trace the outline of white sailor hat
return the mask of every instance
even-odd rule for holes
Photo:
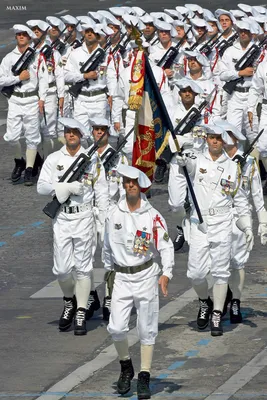
[[[82,29],[78,19],[70,15],[65,15],[61,17],[61,20],[67,25],[72,25],[77,27],[75,29],[80,32],[82,31]]]
[[[127,6],[121,6],[121,7],[124,11],[124,12],[128,14],[133,15],[135,14],[132,8],[133,7]]]
[[[77,18],[76,16],[77,20],[79,20],[81,25],[84,24],[84,25],[86,24],[90,24],[95,25],[95,21],[90,17],[88,16],[77,16]]]
[[[49,25],[59,27],[57,28],[61,31],[63,31],[65,27],[65,24],[61,21],[62,20],[58,18],[53,16],[47,16],[46,19],[46,21]]]
[[[149,23],[153,23],[154,25],[154,17],[147,13],[146,14],[140,17],[140,19],[144,24]]]
[[[238,28],[240,30],[246,30],[252,32],[250,33],[254,33],[254,30],[252,25],[248,20],[244,21],[243,20],[241,21],[236,21],[236,28]]]
[[[173,24],[174,28],[178,27],[182,27],[184,29],[185,33],[188,32],[188,31],[190,27],[191,26],[182,21],[176,20],[175,20]],[[191,40],[193,38],[193,34],[191,30],[187,35],[187,39]]]
[[[140,17],[144,15],[146,12],[146,11],[139,7],[135,6],[133,7],[132,8],[132,9],[136,16]]]
[[[177,36],[177,33],[174,27],[170,24],[164,21],[163,21],[156,19],[155,18],[154,23],[155,27],[159,30],[164,31],[170,31],[170,35],[173,37]]]
[[[112,25],[121,27],[122,25],[121,23],[115,16],[111,15],[112,16],[107,17],[109,16],[104,17],[106,18],[106,23],[108,24],[112,24]]]
[[[206,9],[203,8],[203,18],[207,21],[217,22],[215,23],[219,22],[218,21],[216,17],[214,15],[210,10]]]
[[[105,22],[105,17],[101,14],[97,12],[90,11],[87,13],[89,17],[93,19],[96,23],[101,23]]]
[[[182,53],[188,58],[196,58],[196,59],[202,66],[206,67],[210,66],[210,63],[207,57],[202,54],[198,51],[197,50],[193,51],[186,50],[182,50]]]
[[[84,30],[85,31],[89,29],[92,29],[95,34],[99,34],[99,35],[103,36],[107,35],[103,32],[102,28],[102,24],[91,23],[87,23],[83,24],[82,22],[81,26],[83,31]],[[113,34],[113,31],[112,32]]]
[[[232,21],[234,25],[236,21],[235,18],[231,12],[224,9],[217,9],[214,13],[217,18],[219,19],[221,15],[227,15]]]
[[[44,32],[49,28],[49,24],[44,21],[40,20],[29,20],[25,23],[31,28],[32,28],[36,26],[42,31]]]
[[[117,169],[117,172],[122,176],[127,177],[133,179],[137,179],[139,186],[144,189],[149,187],[153,184],[152,183],[145,173],[138,169],[132,166],[126,165],[121,163]]]
[[[246,138],[241,132],[235,125],[231,124],[226,120],[219,120],[217,118],[215,124],[221,127],[228,132],[232,132],[236,139],[240,141],[245,141],[246,139]]]
[[[203,14],[203,10],[202,7],[196,4],[185,4],[185,7],[194,12],[198,12],[199,14]]]
[[[252,13],[252,6],[251,6],[247,4],[240,3],[236,5],[240,8],[240,9],[246,13]]]
[[[189,9],[183,6],[176,6],[175,9],[180,13],[183,15],[187,14],[189,10]]]
[[[173,23],[174,19],[169,15],[163,12],[151,12],[150,15],[155,19],[163,20],[171,24]]]
[[[86,137],[88,136],[88,132],[85,126],[82,124],[77,120],[73,118],[61,117],[58,120],[64,127],[69,128],[77,129],[80,131],[81,135]]]
[[[212,32],[213,30],[209,24],[208,24],[206,20],[199,18],[195,17],[197,18],[192,18],[190,21],[191,24],[195,27],[197,27],[206,28],[208,32]]]
[[[105,10],[104,10],[99,10],[96,12],[104,16],[104,18],[107,18],[105,19],[110,18],[115,16],[109,11]]]
[[[206,131],[207,135],[221,135],[221,137],[225,144],[232,145],[234,144],[233,140],[231,138],[224,128],[218,125],[206,124],[208,125],[203,125],[203,127]]]
[[[164,13],[168,14],[169,15],[173,18],[175,18],[179,20],[179,19],[182,20],[183,18],[182,14],[176,10],[174,9],[164,9]]]
[[[262,24],[266,22],[267,22],[267,15],[259,14],[256,16],[250,16],[245,18],[249,18],[252,22],[256,21],[258,24]]]
[[[252,15],[255,15],[253,14],[257,15],[259,14],[266,15],[266,11],[267,11],[265,7],[261,6],[252,6]]]
[[[127,14],[124,14],[122,17],[122,18],[127,25],[132,25],[136,26],[141,30],[145,29],[145,26],[143,22],[136,16],[131,15]]]
[[[103,23],[98,23],[100,24],[96,24],[96,28],[99,29],[100,35],[103,36],[108,36],[114,34],[114,31],[109,27],[105,24]]]
[[[247,15],[244,11],[238,10],[230,10],[230,11],[237,20],[237,18],[239,19],[247,16]]]
[[[182,78],[182,79],[172,81],[174,82],[172,83],[180,89],[184,89],[188,87],[190,87],[194,93],[198,94],[202,94],[203,93],[203,89],[198,85],[197,84],[194,80],[186,78]]]
[[[241,21],[245,21],[247,20],[251,27],[251,30],[250,30],[252,34],[259,35],[263,33],[263,31],[260,25],[254,18],[255,17],[250,16],[245,19],[245,18]],[[266,18],[260,23],[265,23]]]
[[[113,15],[122,17],[126,12],[125,11],[122,7],[110,7],[109,10]]]
[[[101,117],[94,117],[89,120],[89,121],[92,127],[97,126],[104,126],[109,127],[110,125],[110,124],[107,118]]]
[[[30,38],[35,39],[37,39],[37,37],[34,33],[28,26],[20,24],[16,24],[11,28],[15,33],[16,34],[24,32],[28,34]]]

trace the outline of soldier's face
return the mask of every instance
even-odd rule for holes
[[[27,46],[25,45],[30,44],[31,40],[30,35],[29,37],[28,33],[24,32],[21,32],[16,34],[16,38],[18,46]]]
[[[169,43],[167,42],[171,41],[171,36],[170,31],[159,30],[158,33],[159,39],[161,43]]]
[[[231,18],[229,16],[225,15],[221,15],[219,18],[219,21],[223,29],[224,30],[225,30],[232,27],[233,24]]]
[[[106,126],[94,126],[93,129],[93,136],[95,141],[98,141],[104,133],[108,131],[108,127]],[[106,134],[101,140],[101,144],[104,145],[108,143],[108,134]]]
[[[185,31],[183,27],[177,26],[175,28],[177,32],[177,38],[180,39],[185,35]]]
[[[50,30],[49,31],[49,35],[52,40],[57,38],[59,36],[60,32],[59,28],[56,26],[52,26]]]
[[[150,23],[145,23],[145,29],[143,31],[144,35],[149,37],[149,36],[153,35],[156,29],[153,24],[152,22]]]
[[[138,183],[138,180],[136,179],[125,177],[123,177],[123,186],[126,192],[126,196],[127,200],[135,200],[139,198],[140,196],[141,189]]]
[[[40,29],[38,26],[36,26],[31,29],[35,34],[38,39],[41,37],[44,32],[41,30]]]
[[[193,103],[196,95],[192,90],[191,87],[186,87],[188,88],[180,89],[179,93],[182,100],[183,104],[188,104]]]
[[[188,60],[188,65],[190,72],[195,73],[201,72],[202,70],[202,65],[197,61],[195,57],[189,57]]]
[[[252,39],[252,35],[250,31],[246,30],[238,30],[239,36],[240,41],[241,45],[245,45],[246,46]]]
[[[211,155],[217,155],[215,156],[222,154],[223,148],[223,141],[221,137],[221,135],[209,134],[207,136],[207,142],[209,151]]]
[[[212,32],[208,32],[208,36],[212,36],[218,33],[218,27],[216,23],[211,21],[207,23],[212,27]]]
[[[66,145],[68,148],[75,149],[80,146],[81,135],[80,131],[76,128],[65,128],[64,136],[66,141]]]
[[[84,35],[85,41],[87,45],[91,45],[97,43],[98,39],[98,35],[93,31],[93,29],[89,28],[91,29],[86,29]]]
[[[199,37],[202,37],[206,32],[206,28],[204,27],[197,27],[195,28],[197,32]]]

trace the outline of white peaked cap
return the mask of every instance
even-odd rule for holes
[[[132,8],[133,7],[125,6],[120,7],[123,9],[125,13],[132,15],[134,14],[134,12]]]
[[[225,144],[232,145],[234,144],[233,141],[225,129],[220,126],[208,124],[203,126],[205,129],[208,136],[209,134],[216,135],[221,135],[222,139],[223,140]]]
[[[121,7],[110,7],[109,10],[112,14],[116,16],[120,16],[120,17],[122,16],[126,13],[124,9]]]
[[[174,27],[170,24],[164,21],[163,21],[156,19],[154,21],[154,25],[158,30],[169,31],[170,31],[171,36],[173,37],[177,36],[177,33]]]
[[[74,118],[60,117],[58,120],[63,126],[69,128],[78,129],[80,132],[82,136],[88,136],[88,132],[85,126],[75,119]]]
[[[147,13],[146,14],[140,17],[140,19],[144,24],[149,23],[153,23],[154,25],[154,17]]]
[[[220,19],[218,18],[222,15],[227,15],[232,21],[234,25],[236,21],[235,18],[231,12],[224,9],[217,9],[214,13],[217,18]]]
[[[164,9],[164,12],[174,18],[177,18],[181,20],[183,19],[183,17],[181,13],[174,9]]]
[[[216,119],[216,125],[217,125],[223,128],[224,130],[232,132],[234,136],[235,136],[237,140],[241,141],[245,141],[246,139],[246,138],[237,127],[232,124],[231,124],[226,120],[220,120]]]
[[[65,27],[65,25],[62,21],[62,20],[56,17],[52,16],[47,16],[46,19],[46,21],[49,25],[59,27],[57,28],[61,31],[63,31]]]
[[[29,38],[36,39],[37,39],[37,37],[28,26],[20,24],[15,24],[11,29],[16,33],[14,34],[25,32],[31,37]]]
[[[89,24],[95,25],[95,22],[91,17],[87,16],[79,16],[75,17],[80,21],[81,24],[87,24],[91,25]]]
[[[96,24],[97,29],[99,29],[100,35],[104,36],[108,35],[108,36],[113,34],[115,32],[112,29],[105,24],[103,23],[98,23],[100,24]]]
[[[189,10],[189,9],[183,6],[176,6],[175,9],[183,15],[187,14]]]
[[[201,14],[203,13],[203,11],[202,7],[196,4],[185,4],[185,7],[194,12],[197,12]]]
[[[135,15],[139,17],[143,16],[146,12],[146,11],[139,7],[135,6],[133,7],[132,8],[133,12],[134,10]]]
[[[90,11],[87,13],[89,17],[90,17],[94,20],[97,20],[94,22],[98,23],[101,23],[105,21],[105,17],[100,13],[98,12]]]
[[[255,14],[257,13],[261,14],[266,15],[266,11],[267,11],[265,7],[261,6],[252,6],[252,12],[253,16],[255,12]]]
[[[107,121],[109,120],[103,117],[95,117],[91,119],[90,118],[90,123],[92,127],[97,126],[105,126],[109,127],[110,125],[109,121]]]
[[[243,11],[235,9],[236,10],[230,10],[230,11],[233,15],[235,18],[242,18],[247,16],[247,14]]]
[[[195,17],[197,18],[192,18],[190,21],[191,24],[195,27],[204,27],[206,28],[208,32],[212,32],[213,31],[212,27],[208,24],[206,20],[199,18]]]
[[[104,10],[98,10],[97,12],[105,17],[106,19],[110,17],[114,17],[114,16],[110,11]]]
[[[145,173],[134,167],[128,165],[122,164],[120,164],[117,170],[118,173],[122,176],[124,176],[133,179],[137,179],[139,186],[144,189],[149,187],[153,184],[152,183]]]
[[[126,14],[125,13],[122,17],[124,21],[124,22],[128,25],[134,24],[133,25],[138,27],[141,30],[145,29],[145,25],[144,24],[137,16]]]
[[[70,15],[65,15],[61,17],[61,20],[67,25],[72,25],[76,26],[76,30],[80,32],[82,31],[81,24],[80,26],[80,21],[76,18]]]
[[[252,6],[251,6],[247,4],[240,3],[236,5],[240,8],[240,9],[246,13],[252,13]]]
[[[206,67],[210,66],[210,63],[207,57],[202,54],[198,51],[197,50],[193,51],[186,50],[182,50],[181,54],[182,53],[188,58],[192,57],[196,58],[196,59],[202,66]]]
[[[217,22],[218,24],[218,20],[217,19],[211,11],[207,9],[203,9],[203,18],[207,21]]]
[[[25,23],[31,28],[32,28],[36,26],[42,31],[45,32],[50,26],[47,22],[40,20],[29,20]]]
[[[241,30],[246,30],[252,32],[250,33],[255,33],[252,25],[249,20],[244,20],[246,21],[241,20],[243,21],[236,21],[236,27]]]
[[[111,15],[112,16],[107,17],[109,16],[104,17],[106,18],[106,23],[108,24],[112,24],[112,25],[121,27],[122,25],[121,23],[115,16]]]
[[[180,89],[184,89],[188,87],[190,87],[194,93],[198,94],[202,94],[203,93],[203,89],[198,85],[194,81],[194,80],[186,78],[181,78],[183,79],[176,80],[172,82]]]

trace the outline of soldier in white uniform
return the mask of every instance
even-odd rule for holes
[[[30,45],[33,38],[37,39],[35,34],[26,26],[22,25],[14,25],[13,29],[16,35],[17,46],[14,50],[6,55],[3,59],[0,66],[0,76],[4,86],[15,85],[14,91],[8,101],[8,111],[6,132],[3,139],[8,142],[13,146],[15,158],[15,166],[11,178],[13,183],[19,181],[22,173],[25,169],[24,183],[27,187],[33,185],[33,168],[37,152],[37,147],[41,142],[39,114],[43,113],[45,100],[48,87],[48,74],[46,66],[43,61],[38,66],[38,54],[35,54],[33,59],[26,70],[21,72],[20,76],[14,76],[11,69]],[[20,138],[23,128],[26,141],[26,162],[22,155],[22,151],[20,143]],[[4,77],[8,77],[7,82]],[[9,78],[13,76],[13,80]]]
[[[209,318],[211,313],[211,336],[219,336],[223,334],[221,318],[227,291],[230,265],[230,256],[232,237],[232,209],[233,203],[239,215],[238,226],[245,234],[249,249],[253,244],[253,236],[249,204],[244,191],[239,185],[237,164],[228,158],[223,149],[223,141],[229,144],[233,143],[226,131],[217,126],[206,125],[208,149],[202,153],[195,154],[194,158],[177,156],[177,161],[180,166],[186,165],[189,173],[193,180],[193,186],[204,222],[201,226],[193,205],[190,219],[191,223],[190,242],[187,277],[192,280],[193,286],[199,298],[200,307],[197,319],[198,329],[205,329],[209,322]],[[208,294],[208,284],[205,276],[210,272],[214,279],[213,294],[213,303]]]
[[[231,323],[238,323],[242,322],[242,315],[240,309],[240,302],[245,280],[245,265],[249,258],[250,253],[247,248],[245,236],[243,232],[237,228],[236,223],[239,216],[236,210],[234,209],[233,227],[232,248],[231,252],[232,282],[230,286],[232,290],[232,298],[230,306],[230,319]],[[261,181],[256,159],[250,156],[248,156],[244,165],[240,165],[242,174],[241,181],[241,185],[247,196],[248,200],[252,197],[253,203],[259,220],[258,234],[260,237],[262,245],[267,245],[267,213],[265,208]],[[222,127],[228,132],[234,143],[233,145],[223,145],[230,159],[234,159],[235,156],[242,156],[243,152],[242,142],[246,139],[238,129],[226,121],[216,121],[216,124]]]
[[[138,376],[137,390],[138,398],[150,398],[149,382],[154,343],[158,332],[158,313],[159,309],[158,296],[158,282],[161,287],[164,296],[167,296],[167,288],[169,280],[172,276],[172,270],[174,263],[173,243],[169,238],[165,221],[161,215],[147,200],[145,195],[141,193],[141,188],[150,188],[151,182],[144,173],[133,167],[122,165],[117,170],[123,177],[123,183],[126,194],[110,211],[106,223],[103,258],[107,270],[116,270],[111,307],[111,312],[108,330],[112,336],[119,358],[121,366],[121,373],[117,385],[117,389],[120,394],[126,394],[130,389],[130,385],[134,375],[134,370],[129,353],[127,336],[131,311],[134,305],[137,310],[137,328],[141,344],[141,370]],[[158,279],[160,268],[155,259],[160,254],[163,270],[162,276]]]
[[[103,167],[96,155],[92,157],[91,161],[80,180],[69,183],[59,181],[66,171],[70,167],[80,154],[84,153],[85,149],[80,144],[82,135],[87,135],[86,128],[76,120],[69,118],[61,118],[60,122],[66,127],[65,134],[66,144],[60,150],[49,155],[45,161],[37,185],[38,194],[55,196],[62,205],[57,215],[53,221],[54,243],[54,261],[53,272],[57,278],[64,296],[64,309],[59,321],[59,329],[64,332],[70,327],[75,316],[74,335],[85,335],[87,331],[85,315],[87,303],[91,287],[91,277],[93,266],[93,251],[95,224],[93,210],[93,201],[95,196],[98,205],[99,213],[99,220],[104,224],[105,213],[108,205],[108,192]],[[95,187],[96,180],[100,186]],[[75,282],[73,272],[75,272]]]

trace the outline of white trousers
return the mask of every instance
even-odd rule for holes
[[[198,228],[197,223],[191,223],[190,240],[187,277],[193,280],[196,285],[201,283],[206,277],[209,271],[217,284],[222,284],[227,283],[230,275],[229,269],[230,267],[230,258],[232,234],[232,217],[226,214],[223,220],[222,216],[212,217],[216,223],[213,225],[208,225],[208,230],[207,234],[202,233]]]
[[[168,191],[169,197],[168,202],[173,212],[183,210],[187,192],[187,184],[186,179],[184,175],[181,171],[182,170],[178,165],[175,157],[173,157],[170,163],[169,175],[168,186]]]
[[[93,267],[93,259],[92,248],[95,231],[93,213],[91,212],[84,212],[85,216],[77,219],[68,219],[56,218],[53,222],[54,244],[54,260],[53,273],[60,279],[64,279],[64,277],[70,274],[74,268],[78,280],[84,276],[90,276],[90,272]]]
[[[64,100],[63,113],[63,117],[71,118],[73,117],[73,113],[74,101],[68,91],[69,87],[67,86],[65,86]],[[64,126],[58,122],[57,131],[57,136],[60,137],[64,136]]]
[[[246,240],[244,232],[243,232],[237,228],[236,224],[236,220],[235,218],[233,219],[232,234],[231,259],[231,267],[235,269],[240,269],[244,268],[245,263],[248,261],[250,253],[247,251],[247,247]]]
[[[257,143],[257,148],[260,153],[262,157],[267,157],[267,128],[266,130],[267,122],[267,104],[262,104],[261,114],[259,128],[259,132],[263,129],[265,129],[263,133],[260,137]]]
[[[18,104],[13,102],[9,100],[8,104],[7,125],[6,132],[4,136],[4,140],[11,143],[18,142],[23,132],[26,140],[26,145],[28,149],[37,149],[37,147],[41,142],[40,128],[39,117],[40,119],[39,113],[38,100],[29,103],[23,104]]]
[[[119,278],[117,273],[116,275],[113,288],[111,306],[111,313],[109,323],[107,330],[111,334],[114,341],[120,341],[126,339],[129,328],[129,322],[132,309],[135,305],[137,313],[137,331],[141,344],[148,345],[154,344],[158,331],[158,317],[159,309],[158,286],[158,276],[154,276],[142,281],[126,281]]]
[[[41,133],[43,137],[44,140],[49,139],[53,139],[57,137],[57,113],[58,103],[57,94],[56,92],[54,93],[48,94],[45,101],[45,107],[46,124],[44,116],[42,116],[41,121]]]

